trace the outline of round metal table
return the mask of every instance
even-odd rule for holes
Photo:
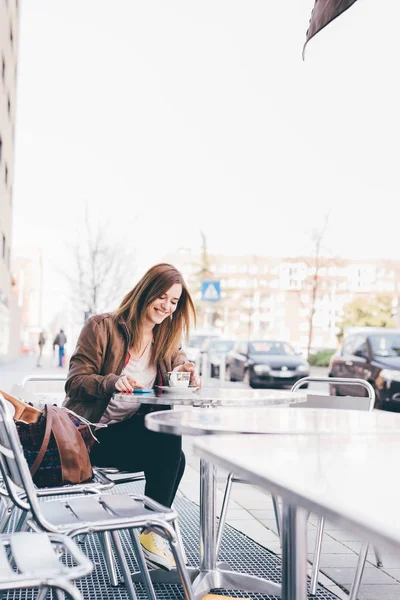
[[[205,432],[206,428],[184,427],[187,421],[206,424],[214,416],[221,426],[215,430],[209,429],[207,433],[233,433],[230,424],[233,413],[245,416],[255,429],[259,420],[258,416],[265,412],[278,414],[289,413],[288,407],[292,404],[305,402],[307,398],[307,391],[294,392],[279,390],[238,390],[215,388],[206,388],[195,392],[186,391],[181,394],[164,392],[160,396],[157,392],[153,398],[146,394],[134,395],[138,402],[149,404],[163,404],[175,406],[187,405],[200,408],[192,410],[154,412],[146,415],[145,424],[150,430],[166,432],[177,435],[184,433],[199,435]],[[196,600],[199,600],[212,589],[218,588],[243,590],[280,596],[281,586],[263,578],[233,571],[226,563],[217,563],[216,550],[216,488],[215,467],[204,460],[200,460],[200,568],[192,570],[193,588]],[[166,574],[161,574],[157,581],[167,581]],[[239,430],[247,430],[244,419]],[[233,432],[238,432],[240,417]],[[285,409],[280,411],[279,406]]]
[[[282,390],[273,390],[269,389],[261,390],[245,389],[201,388],[193,391],[189,388],[172,388],[174,392],[159,390],[156,388],[154,392],[142,394],[137,393],[131,394],[114,394],[114,397],[120,401],[135,402],[142,404],[160,405],[204,407],[235,407],[244,406],[261,407],[279,405],[287,405],[299,402],[304,402],[306,399],[306,390],[302,390],[298,392],[293,392]]]

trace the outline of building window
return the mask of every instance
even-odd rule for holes
[[[2,139],[0,135],[0,163],[1,165],[2,157]]]
[[[6,164],[5,167],[5,183],[7,187],[8,181],[8,168]]]
[[[6,68],[4,56],[2,58],[2,79],[4,83],[5,80],[5,70]]]
[[[12,47],[13,45],[13,33],[12,24],[10,24],[10,41]]]
[[[10,117],[11,111],[11,104],[10,99],[8,96],[7,105],[8,114]]]
[[[5,259],[6,255],[6,239],[4,234],[3,233],[2,240],[2,258]]]

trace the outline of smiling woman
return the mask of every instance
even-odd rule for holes
[[[145,495],[170,508],[185,468],[185,460],[179,437],[151,432],[144,425],[144,415],[155,407],[148,405],[141,405],[131,395],[133,391],[151,388],[155,385],[168,385],[168,372],[181,371],[190,373],[190,380],[193,386],[199,385],[199,379],[193,363],[189,362],[181,348],[182,337],[188,337],[190,321],[195,319],[195,309],[182,274],[170,264],[162,263],[151,267],[136,285],[123,299],[117,311],[92,317],[82,331],[71,359],[66,385],[67,398],[64,405],[92,422],[99,422],[100,428],[96,432],[99,442],[92,450],[91,461],[94,466],[111,466],[131,472],[144,471],[146,479]],[[172,554],[162,538],[149,531],[144,531],[140,538],[146,558],[152,563],[170,569],[174,567]],[[121,401],[121,393],[131,394]],[[119,391],[119,399],[112,396]]]

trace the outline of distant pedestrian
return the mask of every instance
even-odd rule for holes
[[[42,356],[43,348],[46,342],[46,338],[43,331],[41,331],[39,335],[38,343],[39,349],[39,353],[37,363],[37,367],[41,367],[41,360]]]
[[[67,341],[67,338],[62,328],[60,331],[56,336],[53,342],[53,350],[55,350],[55,346],[58,345],[59,364],[58,365],[59,367],[63,367],[63,361],[65,352],[64,348]]]

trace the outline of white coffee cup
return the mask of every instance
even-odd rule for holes
[[[185,388],[189,386],[190,380],[190,372],[185,372],[176,371],[172,372],[168,372],[168,382],[170,387],[176,387]]]

